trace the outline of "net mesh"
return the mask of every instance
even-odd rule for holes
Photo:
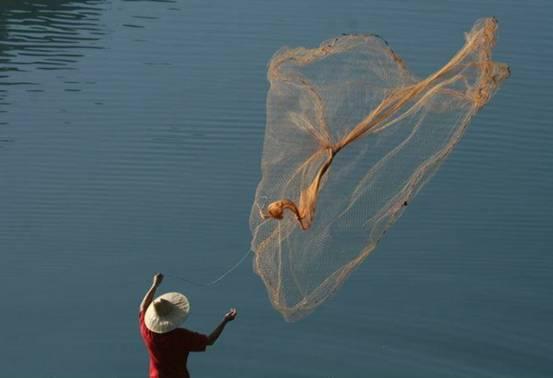
[[[466,36],[465,46],[444,66],[424,79],[414,77],[399,56],[392,51],[384,40],[372,35],[347,35],[324,42],[317,48],[282,49],[273,56],[268,71],[270,86],[267,101],[267,122],[262,161],[262,178],[258,186],[250,218],[255,271],[264,281],[273,306],[290,322],[308,314],[335,292],[348,276],[375,248],[380,238],[401,214],[402,210],[458,142],[473,115],[488,102],[500,84],[509,74],[508,66],[490,60],[497,27],[495,18],[480,19]]]

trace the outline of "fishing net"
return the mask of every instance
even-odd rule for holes
[[[401,214],[404,208],[458,142],[473,115],[489,101],[500,84],[509,74],[508,66],[490,60],[497,27],[497,20],[489,18],[478,21],[467,35],[465,44],[446,65],[424,79],[414,77],[399,56],[390,49],[384,40],[372,35],[346,35],[324,42],[317,48],[282,49],[273,56],[268,69],[270,85],[267,101],[267,121],[262,162],[262,178],[258,186],[250,218],[255,271],[263,280],[273,305],[287,320],[294,321],[308,314],[338,289],[348,276],[375,248],[380,238]]]

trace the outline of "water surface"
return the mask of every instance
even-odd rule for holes
[[[0,284],[4,291],[0,311],[4,328],[0,354],[5,376],[13,377],[146,377],[147,358],[137,332],[136,309],[154,271],[171,272],[196,281],[210,281],[231,266],[249,247],[248,215],[257,183],[265,123],[266,63],[280,46],[313,46],[342,33],[376,33],[384,37],[420,77],[443,65],[463,43],[463,35],[478,18],[495,15],[501,24],[495,59],[511,64],[513,74],[494,99],[474,120],[461,143],[368,260],[355,272],[335,297],[302,322],[288,324],[271,307],[262,284],[246,261],[216,289],[200,289],[168,276],[162,289],[184,291],[190,297],[193,311],[187,326],[208,333],[230,305],[239,307],[239,320],[232,324],[212,351],[192,356],[189,367],[194,377],[549,377],[553,371],[553,267],[552,174],[553,8],[546,0],[527,2],[505,1],[414,2],[392,1],[235,1],[9,0],[0,4]]]

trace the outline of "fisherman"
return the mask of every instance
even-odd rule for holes
[[[222,321],[209,336],[178,327],[188,317],[190,306],[187,297],[180,293],[173,292],[164,294],[153,300],[156,291],[163,279],[163,275],[159,273],[154,275],[152,285],[146,294],[140,306],[139,315],[140,332],[149,354],[149,378],[190,378],[186,365],[189,352],[204,352],[207,346],[213,345],[221,334],[227,323],[234,320],[237,315],[236,309],[232,308],[224,317]]]

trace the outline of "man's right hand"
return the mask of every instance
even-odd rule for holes
[[[237,315],[237,311],[235,308],[231,308],[225,315],[224,320],[227,322],[233,321],[236,317]]]

